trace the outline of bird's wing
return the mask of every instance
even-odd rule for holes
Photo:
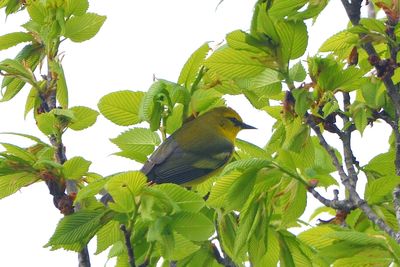
[[[208,175],[225,164],[230,158],[233,152],[233,145],[226,141],[219,142],[219,145],[211,150],[204,150],[208,153],[200,153],[197,151],[185,151],[180,148],[174,143],[173,139],[169,141],[169,148],[161,148],[163,145],[150,157],[149,162],[145,164],[142,170],[148,177],[150,181],[157,183],[167,183],[184,184],[207,175]]]

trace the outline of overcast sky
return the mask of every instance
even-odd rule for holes
[[[223,41],[226,33],[238,29],[249,30],[254,1],[226,0],[216,9],[219,0],[159,0],[143,1],[121,0],[92,0],[89,11],[108,16],[106,22],[96,37],[84,43],[63,42],[60,50],[65,52],[63,63],[69,89],[69,100],[70,106],[84,105],[96,109],[98,100],[109,92],[128,89],[146,91],[151,84],[154,76],[176,82],[181,68],[192,52],[206,41],[212,41],[211,47]],[[61,267],[77,266],[76,254],[59,250],[52,252],[42,247],[48,240],[61,216],[54,207],[46,186],[42,182],[22,190],[10,197],[0,200],[0,248],[1,254],[0,265],[9,267],[30,266],[56,266]],[[81,132],[68,131],[64,137],[68,157],[80,155],[93,162],[90,170],[105,175],[119,171],[137,169],[138,165],[129,160],[109,155],[118,150],[108,139],[116,136],[126,128],[116,126],[100,116],[94,127]],[[20,94],[10,102],[0,103],[0,132],[23,132],[46,138],[36,129],[31,112],[25,121],[23,117],[24,107],[29,88],[24,88]],[[324,40],[334,33],[346,27],[347,18],[339,0],[332,2],[310,30],[310,47],[308,54],[313,55]],[[239,137],[264,146],[270,135],[273,121],[264,113],[254,111],[248,103],[241,98],[229,98],[228,103],[238,111],[246,122],[259,128],[259,130],[242,132]],[[6,18],[2,9],[0,16],[0,35],[21,30],[20,25],[26,22],[27,16],[13,15]],[[91,256],[92,266],[103,266],[106,261],[106,252],[99,256]],[[22,46],[0,52],[0,60],[14,56]],[[24,140],[0,136],[0,142],[12,142],[22,146],[30,144]],[[94,252],[96,246],[90,245],[90,254]],[[374,137],[367,131],[365,136],[370,139]],[[383,146],[377,145],[380,152]]]

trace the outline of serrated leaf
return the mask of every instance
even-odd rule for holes
[[[199,212],[204,206],[205,202],[201,196],[178,185],[172,184],[162,184],[154,186],[154,187],[162,191],[172,200],[184,211],[195,212]]]
[[[370,160],[368,164],[364,166],[365,169],[369,171],[373,171],[378,173],[383,176],[390,175],[396,175],[394,164],[393,165],[395,158],[395,153],[392,149],[391,151],[384,153],[379,154]]]
[[[153,152],[156,145],[159,145],[161,141],[157,133],[145,128],[134,128],[124,132],[117,137],[110,140],[115,144],[123,151],[116,153],[118,155],[133,159],[140,162],[144,162],[147,160],[147,156]]]
[[[53,134],[55,127],[56,123],[57,125],[57,120],[54,115],[53,113],[44,113],[37,115],[36,118],[37,125],[40,131],[46,135],[50,135]]]
[[[48,242],[44,247],[51,247],[57,249],[62,247],[66,249],[71,250],[80,251],[89,241],[102,226],[108,222],[104,219],[105,215],[110,211],[96,210],[83,210],[62,218],[59,222],[54,233]],[[67,245],[72,245],[73,243],[74,247],[72,248]]]
[[[96,121],[97,117],[99,114],[98,112],[94,110],[87,107],[81,106],[77,106],[69,109],[73,112],[75,119],[69,124],[69,128],[70,128],[77,131],[85,129],[93,125]]]
[[[239,152],[246,153],[249,157],[258,158],[265,158],[269,159],[270,157],[267,152],[263,149],[249,142],[237,138],[235,142],[235,146],[241,151]]]
[[[347,241],[355,245],[378,245],[383,247],[384,248],[386,247],[386,243],[384,235],[378,234],[370,234],[361,232],[351,231],[334,231],[336,232],[331,232],[327,234],[328,239],[329,238],[333,238],[339,240]]]
[[[204,61],[204,60],[208,53],[210,49],[208,43],[205,43],[194,52],[189,58],[183,67],[180,74],[178,79],[178,83],[183,85],[187,88],[190,88],[191,84],[195,81],[197,74]]]
[[[18,173],[12,173],[14,174],[0,176],[0,199],[1,199],[8,196],[13,194],[17,191],[23,187],[27,186],[34,183],[40,179],[32,173],[24,172],[16,172]]]
[[[211,72],[214,72],[226,78],[232,78],[237,79],[254,77],[263,71],[268,66],[274,66],[275,64],[271,59],[271,63],[265,62],[261,62],[261,60],[257,60],[257,58],[263,56],[265,57],[267,55],[262,55],[251,53],[251,52],[235,50],[229,47],[223,47],[213,53],[210,57],[206,59],[205,66],[209,68]]]
[[[19,158],[28,163],[33,164],[36,159],[34,155],[32,154],[27,150],[18,146],[6,143],[1,143],[2,146],[6,149],[6,153],[14,156]]]
[[[294,59],[298,58],[303,55],[307,47],[308,43],[308,37],[307,28],[303,21],[295,21],[297,22],[289,21],[285,21],[277,21],[275,25],[278,34],[280,38],[280,46],[282,53],[281,59],[284,64],[287,64],[290,59]]]
[[[82,42],[90,39],[96,35],[102,26],[107,16],[101,16],[97,14],[93,13],[86,13],[80,16],[74,16],[67,20],[65,26],[65,32],[64,36],[70,39],[75,42]]]
[[[391,176],[387,176],[381,177],[375,180],[371,180],[367,183],[365,191],[365,200],[371,205],[375,204],[379,204],[380,202],[385,200],[385,197],[389,197],[390,200],[392,197],[392,193],[395,187],[399,184],[400,184],[400,177],[395,175],[389,175]]]
[[[97,239],[97,248],[95,253],[94,254],[96,255],[102,252],[115,243],[119,240],[123,239],[121,230],[120,229],[120,224],[118,221],[114,221],[112,220],[101,228],[97,233],[96,235]]]
[[[208,219],[204,214],[200,213],[195,213],[183,211],[177,213],[172,216],[171,225],[173,229],[184,236],[190,240],[197,241],[203,241],[208,239],[214,232],[214,226],[213,222]]]
[[[186,238],[182,235],[174,232],[173,235],[173,240],[174,240],[172,248],[169,248],[170,252],[165,255],[162,256],[166,258],[166,259],[173,260],[180,260],[186,257],[200,249],[200,246],[197,245]],[[164,247],[164,251],[166,247],[170,246],[170,244],[166,243],[165,242]]]
[[[255,183],[256,178],[256,174],[259,169],[251,168],[243,172],[233,183],[230,187],[226,196],[226,210],[236,210],[240,211],[244,204],[248,199],[251,193]]]
[[[28,95],[25,106],[25,107],[24,115],[25,119],[30,110],[32,110],[35,106],[35,104],[38,99],[38,90],[35,88],[31,88],[31,89]]]
[[[100,192],[104,187],[108,180],[106,179],[99,179],[99,180],[92,182],[85,186],[80,189],[74,201],[75,203],[80,201],[86,198],[94,196]]]
[[[237,171],[233,171],[220,176],[219,176],[212,188],[209,196],[207,200],[207,205],[217,208],[223,207],[225,204],[225,199],[228,191],[231,186],[234,182],[241,174],[241,172]]]
[[[65,178],[74,180],[79,179],[87,173],[91,164],[91,162],[86,160],[82,157],[77,156],[70,159],[66,161],[63,165],[63,167],[62,171]]]
[[[122,173],[121,173],[111,177],[107,183],[106,182],[105,188],[113,198],[114,202],[110,202],[109,205],[110,208],[118,212],[125,213],[131,212],[135,207],[135,201],[134,197],[140,194],[147,181],[147,177],[139,171],[131,171]]]
[[[300,82],[304,81],[304,78],[305,80],[307,74],[305,69],[301,63],[301,61],[299,61],[299,62],[295,64],[290,68],[289,72],[289,76],[293,81]]]
[[[63,109],[67,109],[68,107],[68,89],[67,85],[63,68],[61,64],[59,64],[58,70],[57,85],[56,98],[59,103]]]
[[[298,235],[298,238],[304,242],[305,243],[318,249],[321,249],[327,247],[332,244],[336,240],[332,237],[329,237],[329,234],[335,232],[335,228],[329,225],[322,225],[320,226],[314,227],[303,232]]]
[[[80,16],[85,14],[89,6],[88,0],[65,0],[65,5],[64,3],[65,9],[65,16],[67,17],[71,15],[73,15]]]
[[[277,18],[282,18],[291,15],[296,14],[298,10],[304,6],[308,1],[306,0],[300,0],[296,1],[290,0],[282,0],[273,3],[268,11],[269,11],[270,15]]]
[[[48,15],[48,11],[43,3],[44,2],[32,1],[27,6],[27,10],[31,19],[35,22],[41,24],[43,24],[45,20],[45,19]]]
[[[2,50],[7,49],[16,45],[23,42],[28,42],[33,41],[33,39],[31,35],[27,33],[23,32],[15,32],[13,33],[9,33],[2,36],[0,36],[0,50]]]
[[[346,30],[338,33],[334,35],[325,41],[322,45],[319,50],[319,52],[328,52],[332,51],[336,53],[342,54],[344,50],[349,52],[346,54],[349,54],[351,49],[356,45],[358,44],[359,40],[359,38],[357,34],[351,33]]]
[[[262,168],[271,166],[272,162],[271,160],[266,159],[254,158],[250,158],[252,159],[248,159],[238,160],[228,164],[223,170],[221,174],[221,176],[222,176],[234,170],[236,170],[243,171],[248,169],[251,168],[261,169]]]
[[[307,201],[307,192],[303,184],[301,184],[297,181],[293,180],[292,185],[293,183],[293,188],[286,193],[289,195],[287,202],[285,202],[282,212],[282,225],[289,225],[297,221],[298,218],[303,214],[306,207]]]
[[[98,107],[100,111],[106,118],[115,123],[122,126],[126,126],[136,124],[143,120],[139,118],[139,114],[140,104],[145,94],[144,92],[135,92],[126,90],[124,91],[119,91],[108,94],[102,97],[98,103]]]

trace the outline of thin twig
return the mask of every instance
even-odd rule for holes
[[[398,222],[399,232],[400,230],[400,186],[396,186],[394,190],[393,191],[393,201],[396,217]]]
[[[124,235],[126,248],[127,248],[128,256],[128,262],[130,267],[136,267],[135,262],[135,258],[133,249],[130,238],[131,234],[131,231],[128,231],[125,225],[121,223],[120,228]]]
[[[333,200],[331,200],[327,199],[317,192],[314,187],[310,187],[306,189],[318,200],[324,205],[333,209],[346,211],[348,212],[357,208],[351,201],[347,200],[338,200],[336,195]]]
[[[369,219],[371,221],[380,227],[384,231],[399,243],[400,243],[400,234],[395,232],[392,228],[385,223],[372,209],[367,203],[367,202],[360,197],[356,191],[356,189],[352,186],[350,181],[347,175],[344,171],[342,166],[332,147],[328,144],[321,132],[319,128],[312,119],[311,116],[307,116],[307,121],[310,126],[316,134],[322,147],[327,151],[334,165],[338,172],[342,182],[346,189],[349,191],[350,199],[354,205],[360,208]]]

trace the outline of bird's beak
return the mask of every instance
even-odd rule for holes
[[[241,129],[257,129],[257,128],[242,122],[240,124]]]

